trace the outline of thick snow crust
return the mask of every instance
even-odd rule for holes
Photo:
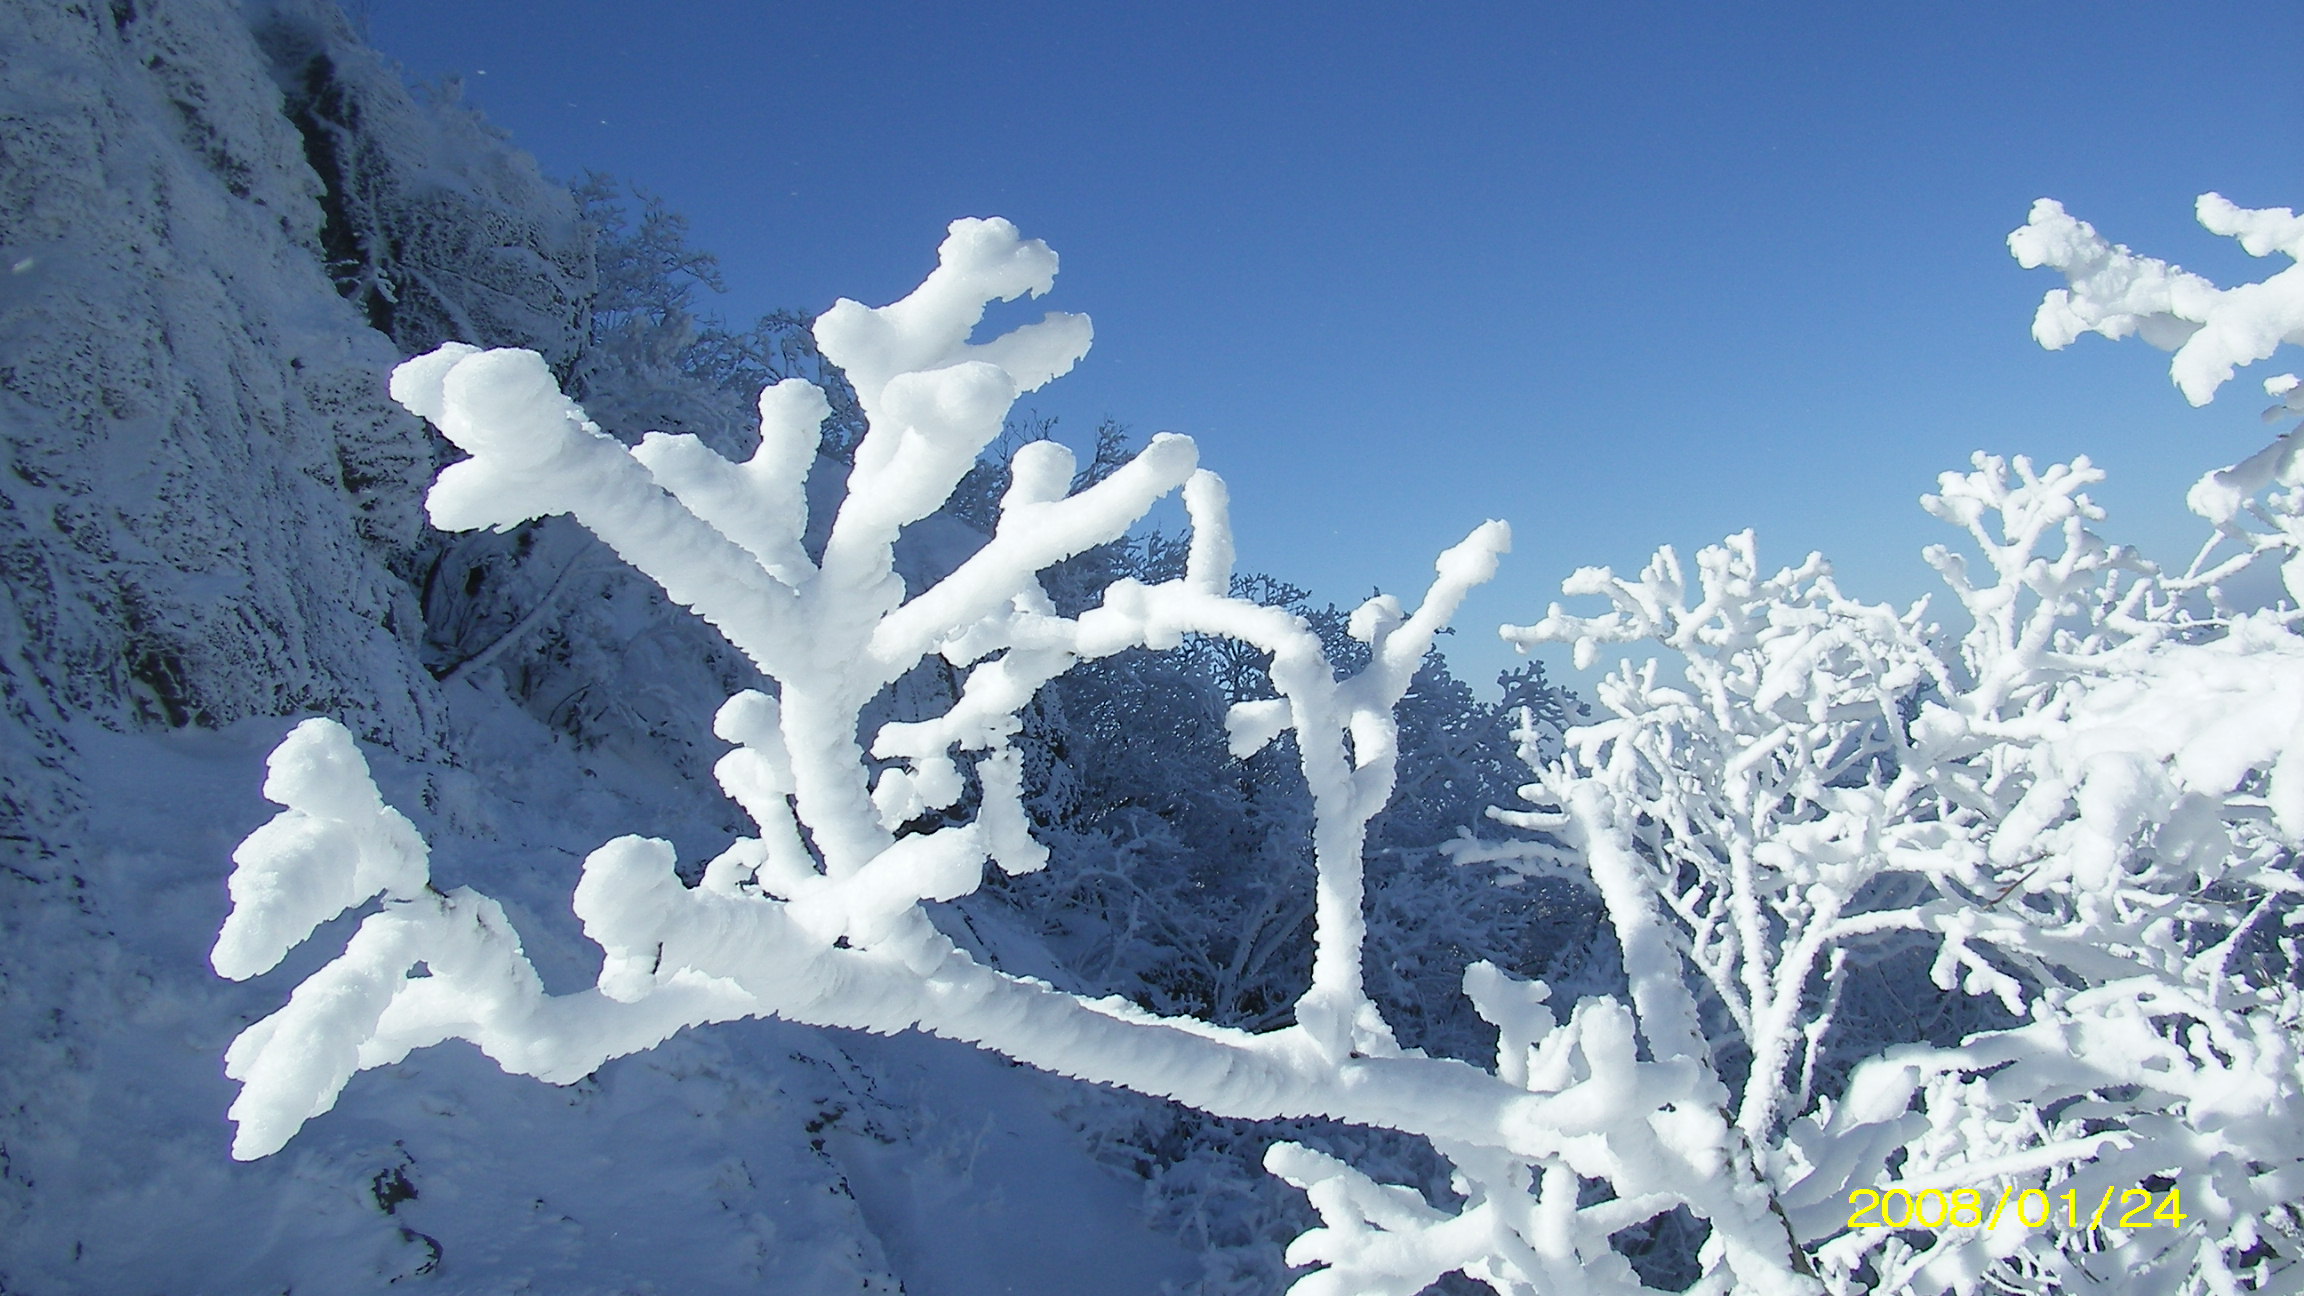
[[[2009,236],[2009,247],[2023,266],[2053,268],[2068,277],[2069,288],[2049,291],[2035,316],[2034,336],[2045,348],[2060,349],[2088,332],[2115,339],[2132,335],[2173,354],[2170,375],[2190,404],[2205,405],[2238,368],[2271,357],[2282,344],[2304,344],[2304,267],[2304,221],[2288,208],[2250,210],[2211,192],[2198,198],[2195,210],[2204,229],[2236,240],[2252,257],[2285,256],[2291,264],[2261,281],[2225,289],[2198,275],[2107,241],[2091,226],[2068,215],[2060,203],[2044,198],[2034,205],[2027,224]]]

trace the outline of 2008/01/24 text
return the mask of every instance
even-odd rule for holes
[[[2015,1220],[2026,1228],[2046,1228],[2055,1222],[2055,1204],[2064,1204],[2064,1223],[2073,1230],[2108,1226],[2135,1230],[2159,1226],[2180,1227],[2184,1220],[2179,1189],[2171,1186],[2162,1197],[2143,1187],[2124,1188],[2108,1187],[2089,1213],[2074,1189],[2053,1196],[2041,1188],[2016,1189],[2005,1187],[1987,1215],[1983,1193],[1976,1189],[1906,1191],[1859,1188],[1849,1192],[1849,1203],[1855,1207],[1845,1226],[1852,1230],[1870,1228],[1997,1228],[2012,1206]]]

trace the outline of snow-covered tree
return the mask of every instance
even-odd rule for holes
[[[1235,589],[1222,483],[1167,435],[1093,482],[1051,441],[1016,448],[988,539],[939,579],[906,583],[894,544],[953,495],[1019,395],[1067,371],[1088,346],[1087,321],[1059,314],[982,344],[967,341],[988,302],[1048,290],[1056,259],[1002,221],[960,221],[919,291],[877,311],[843,301],[814,323],[820,351],[851,380],[866,428],[822,544],[802,543],[824,393],[796,378],[761,393],[759,448],[738,463],[684,434],[624,445],[598,432],[534,354],[449,345],[400,367],[392,390],[467,453],[431,490],[434,523],[463,530],[567,513],[717,630],[773,684],[721,707],[719,782],[757,825],[683,885],[668,843],[620,837],[587,859],[574,907],[604,957],[595,987],[548,995],[495,901],[429,886],[425,843],[378,795],[348,734],[327,720],[302,724],[274,755],[267,795],[287,808],[241,847],[214,966],[232,978],[263,973],[325,921],[382,896],[344,950],[231,1047],[237,1156],[275,1152],[357,1072],[449,1038],[469,1039],[508,1070],[563,1083],[693,1025],[750,1016],[960,1038],[1035,1065],[1236,1117],[1321,1116],[1422,1137],[1453,1169],[1452,1194],[1428,1195],[1294,1142],[1272,1147],[1267,1167],[1305,1191],[1322,1221],[1288,1248],[1298,1293],[1412,1292],[1456,1272],[1503,1292],[1649,1289],[1625,1238],[1681,1239],[1695,1291],[2284,1290],[2298,1280],[2299,1054],[2294,852],[2304,821],[2304,647],[2295,600],[2251,608],[2230,579],[2265,556],[2297,571],[2295,433],[2192,490],[2218,541],[2179,577],[2099,538],[2093,467],[1978,458],[1923,502],[1973,546],[1928,551],[1970,624],[1947,638],[1926,617],[1846,597],[1820,557],[1769,575],[1748,533],[1696,555],[1693,578],[1669,549],[1633,579],[1587,568],[1563,587],[1613,606],[1505,629],[1518,643],[1653,644],[1671,659],[1626,666],[1604,684],[1596,723],[1527,715],[1528,808],[1496,814],[1532,837],[1455,845],[1456,856],[1578,881],[1606,910],[1623,989],[1555,1007],[1553,988],[1475,961],[1460,984],[1497,1039],[1492,1068],[1407,1049],[1368,991],[1365,846],[1396,781],[1403,700],[1440,625],[1508,544],[1493,522],[1444,555],[1419,609],[1375,597],[1349,615],[1350,668],[1340,672],[1311,622]],[[1076,994],[984,965],[938,927],[936,905],[1047,864],[1024,788],[1029,708],[1051,681],[1131,653],[1232,642],[1270,687],[1233,682],[1205,714],[1239,758],[1288,738],[1311,798],[1313,966],[1285,1024],[1261,1032]],[[2011,244],[2074,282],[2042,307],[2041,340],[2060,345],[2083,327],[2180,346],[2177,377],[2195,399],[2299,329],[2295,272],[2226,293],[2111,246],[2045,203]],[[1180,490],[1193,525],[1179,571],[1052,591],[1053,574]],[[2296,218],[2203,200],[2203,219],[2256,251],[2298,250]],[[1944,1194],[1940,1221],[1853,1227],[1855,1191]],[[928,662],[956,682],[902,721],[872,709]],[[2036,1191],[2093,1218],[2056,1228],[1993,1205]],[[2130,1206],[2181,1199],[2182,1226]]]
[[[2304,830],[2304,647],[2295,600],[2242,612],[2228,581],[2268,554],[2296,572],[2294,432],[2261,454],[2205,477],[2189,497],[2217,535],[2188,573],[2170,576],[2097,536],[2087,460],[2041,469],[1982,455],[1922,503],[1974,546],[1928,550],[1969,625],[1948,641],[1917,606],[1902,612],[1842,595],[1821,557],[1769,575],[1748,532],[1697,555],[1693,574],[1666,548],[1635,578],[1587,568],[1562,588],[1612,605],[1594,616],[1554,609],[1509,640],[1568,643],[1588,666],[1605,646],[1647,642],[1666,656],[1624,665],[1600,687],[1601,722],[1572,730],[1524,793],[1537,807],[1497,815],[1551,840],[1471,852],[1588,879],[1607,907],[1630,975],[1640,1033],[1652,1055],[1689,1058],[1819,1276],[1831,1290],[2229,1291],[2289,1289],[2304,1273],[2294,1187],[2304,1166],[2296,945],[2297,845]],[[2048,294],[2035,333],[2053,347],[2089,329],[2177,349],[2176,380],[2197,404],[2240,365],[2304,337],[2304,284],[2292,270],[2230,292],[2110,245],[2046,201],[2010,242],[2022,262],[2064,270],[2073,287]],[[1920,1228],[1852,1227],[1852,1190],[1967,1193],[1960,1218]],[[2246,212],[2207,196],[2201,221],[2259,253],[2304,247],[2304,225],[2286,211]],[[2083,1204],[2048,1228],[1992,1206],[2028,1188]],[[2186,1223],[2129,1209],[2176,1192]]]
[[[1364,988],[1362,840],[1394,783],[1399,702],[1448,614],[1508,545],[1504,526],[1489,522],[1437,561],[1437,579],[1417,610],[1378,596],[1348,618],[1367,663],[1340,680],[1304,619],[1234,594],[1224,488],[1183,437],[1163,436],[1100,481],[1074,492],[1072,454],[1050,441],[1017,450],[993,535],[941,580],[912,593],[894,568],[897,535],[945,501],[1019,395],[1068,370],[1089,344],[1087,320],[1058,314],[979,345],[967,341],[988,302],[1048,290],[1056,259],[1002,221],[958,221],[919,291],[880,310],[843,301],[815,322],[816,341],[852,382],[868,425],[821,553],[805,549],[806,477],[828,404],[814,384],[787,380],[762,392],[759,449],[737,464],[688,436],[652,435],[630,449],[592,427],[534,354],[449,345],[400,367],[393,393],[472,456],[441,473],[428,505],[442,528],[507,527],[568,512],[747,654],[777,691],[741,691],[719,713],[721,783],[758,825],[683,886],[668,843],[623,837],[588,858],[574,907],[605,956],[596,987],[547,995],[498,904],[475,892],[431,889],[423,841],[378,796],[348,735],[326,720],[301,725],[275,755],[266,794],[288,808],[236,854],[234,905],[213,957],[228,977],[263,973],[328,918],[382,896],[344,950],[230,1049],[238,1156],[265,1156],[332,1103],[351,1074],[449,1038],[467,1038],[509,1070],[564,1082],[694,1024],[757,1015],[882,1031],[917,1028],[978,1043],[1040,1066],[1244,1118],[1318,1115],[1431,1137],[1466,1174],[1470,1222],[1412,1238],[1372,1236],[1356,1202],[1394,1221],[1393,1198],[1309,1149],[1279,1148],[1270,1164],[1312,1193],[1330,1226],[1300,1239],[1291,1259],[1330,1265],[1305,1291],[1358,1283],[1410,1292],[1456,1268],[1511,1285],[1609,1260],[1605,1234],[1683,1204],[1714,1224],[1734,1273],[1753,1289],[1801,1288],[1782,1223],[1742,1182],[1717,1175],[1727,1130],[1693,1095],[1694,1071],[1673,1059],[1635,1060],[1621,1012],[1586,1011],[1554,1024],[1535,991],[1482,964],[1468,975],[1482,1012],[1506,1024],[1507,1053],[1540,1038],[1567,1068],[1532,1090],[1508,1055],[1502,1076],[1401,1048]],[[1288,1027],[1257,1034],[1078,996],[982,966],[937,929],[926,906],[975,890],[987,862],[1023,874],[1047,861],[1023,808],[1017,716],[1044,683],[1084,660],[1179,644],[1188,634],[1240,640],[1267,657],[1272,696],[1231,704],[1224,719],[1231,751],[1246,757],[1290,731],[1314,809],[1313,971]],[[1122,533],[1162,495],[1180,489],[1193,526],[1182,574],[1154,584],[1122,578],[1074,615],[1054,606],[1038,574]],[[944,712],[862,731],[867,706],[933,656],[965,674]],[[1577,1176],[1615,1181],[1623,1196],[1575,1229]],[[1541,1200],[1526,1195],[1532,1165],[1555,1165]],[[974,801],[960,822],[923,817]]]

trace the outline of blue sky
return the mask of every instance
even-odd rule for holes
[[[2304,204],[2304,6],[2292,4],[905,4],[609,3],[604,0],[367,0],[369,36],[419,80],[460,73],[468,97],[555,176],[605,169],[664,196],[722,262],[730,290],[713,305],[732,319],[849,296],[880,305],[917,283],[952,217],[1004,214],[1064,258],[1052,306],[1094,316],[1097,346],[1077,372],[1027,400],[1077,440],[1108,414],[1138,429],[1189,432],[1232,487],[1242,561],[1348,604],[1370,590],[1420,591],[1432,556],[1488,516],[1512,522],[1517,552],[1461,617],[1449,654],[1476,681],[1510,662],[1492,627],[1536,618],[1576,566],[1638,567],[1658,543],[1691,549],[1751,525],[1767,561],[1825,551],[1851,592],[1901,604],[1932,588],[1918,548],[1944,537],[1915,500],[1977,448],[2105,465],[2111,536],[2184,557],[2199,533],[2180,506],[2190,480],[2263,444],[2258,378],[2298,363],[2277,357],[2195,412],[2171,389],[2160,353],[2096,339],[2051,355],[2029,340],[2030,314],[2054,276],[2019,270],[2002,243],[2036,197],[2052,195],[2111,237],[2228,282],[2275,270],[2197,229],[2190,204],[2211,188],[2249,207]]]

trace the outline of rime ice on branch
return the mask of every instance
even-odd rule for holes
[[[2245,209],[2212,192],[2198,197],[2195,210],[2203,228],[2237,240],[2252,257],[2285,256],[2291,264],[2260,281],[2224,289],[2196,274],[2108,241],[2051,199],[2035,202],[2027,224],[2009,235],[2011,251],[2023,266],[2052,268],[2065,275],[2069,287],[2045,293],[2034,323],[2034,335],[2045,348],[2060,349],[2090,331],[2115,340],[2132,335],[2173,353],[2170,376],[2192,405],[2205,405],[2239,367],[2271,357],[2280,345],[2304,345],[2304,220],[2288,208]],[[2202,477],[2187,497],[2188,506],[2216,528],[2185,580],[2186,588],[2210,593],[2263,557],[2277,560],[2289,597],[2304,605],[2304,442],[2292,431],[2252,457]],[[2279,374],[2263,382],[2275,404],[2264,412],[2268,422],[2304,412],[2304,388],[2294,374]]]
[[[2198,197],[2196,211],[2200,224],[2211,232],[2236,239],[2251,256],[2285,255],[2291,264],[2262,281],[2226,290],[2198,275],[2103,239],[2093,227],[2068,215],[2060,203],[2044,198],[2033,205],[2027,224],[2009,235],[2009,248],[2025,268],[2048,267],[2065,274],[2070,286],[2045,294],[2032,329],[2041,346],[2059,350],[2090,331],[2116,340],[2132,334],[2161,349],[2174,352],[2170,375],[2191,405],[2206,405],[2237,368],[2270,357],[2281,344],[2304,345],[2304,245],[2304,220],[2287,208],[2250,210],[2211,192]]]
[[[1488,522],[1442,556],[1419,608],[1375,597],[1350,618],[1369,665],[1339,680],[1308,625],[1286,612],[1233,596],[1225,489],[1182,436],[1160,436],[1118,472],[1075,494],[1073,455],[1050,441],[1020,448],[991,538],[946,578],[908,597],[893,560],[898,533],[937,510],[999,430],[1014,399],[1067,371],[1089,347],[1088,320],[1058,313],[980,345],[968,341],[989,302],[1048,291],[1057,258],[1002,220],[954,223],[935,272],[908,298],[877,310],[842,300],[815,325],[820,348],[851,380],[869,424],[820,558],[801,545],[822,393],[796,380],[763,391],[759,449],[733,464],[689,437],[652,435],[628,450],[587,421],[534,354],[450,345],[400,366],[391,391],[471,456],[441,472],[428,502],[436,526],[468,530],[569,513],[755,662],[776,691],[738,693],[718,713],[720,784],[757,825],[684,887],[666,842],[620,837],[587,858],[573,906],[606,958],[594,989],[547,996],[498,905],[467,889],[444,896],[426,885],[421,842],[377,798],[342,731],[311,721],[284,746],[279,767],[317,772],[267,786],[290,809],[243,847],[217,970],[235,977],[262,971],[329,917],[383,893],[345,950],[232,1046],[237,1157],[267,1156],[333,1103],[351,1074],[451,1038],[470,1040],[508,1070],[563,1083],[700,1023],[758,1016],[885,1032],[922,1028],[1050,1069],[1246,1118],[1318,1115],[1430,1136],[1481,1194],[1463,1215],[1380,1207],[1400,1195],[1302,1150],[1275,1152],[1272,1169],[1309,1189],[1329,1224],[1299,1242],[1299,1256],[1331,1266],[1302,1280],[1299,1291],[1413,1290],[1455,1268],[1515,1293],[1590,1265],[1628,1273],[1607,1234],[1683,1205],[1713,1224],[1728,1271],[1750,1291],[1807,1290],[1767,1201],[1716,1173],[1728,1151],[1716,1095],[1676,1053],[1637,1059],[1624,1010],[1603,1001],[1555,1022],[1536,987],[1475,969],[1467,983],[1484,1011],[1507,1023],[1499,1074],[1403,1051],[1362,987],[1362,846],[1367,824],[1392,794],[1398,738],[1393,712],[1438,629],[1509,545],[1504,524]],[[1134,648],[1171,649],[1189,633],[1238,640],[1267,655],[1276,698],[1233,708],[1230,748],[1244,757],[1291,729],[1315,805],[1316,941],[1313,975],[1291,1027],[1259,1036],[1068,994],[979,965],[933,927],[921,905],[970,893],[988,862],[1017,873],[1046,863],[1022,804],[1018,714],[1040,686],[1078,663]],[[1039,573],[1124,532],[1170,491],[1180,491],[1193,529],[1185,574],[1162,584],[1117,581],[1079,616],[1058,615]],[[861,732],[866,705],[933,653],[965,675],[945,714]],[[928,811],[958,812],[972,781],[980,796],[968,821],[898,837]],[[1579,1206],[1578,1177],[1617,1183],[1616,1201]],[[269,899],[306,884],[325,888],[313,904]],[[349,879],[335,856],[361,841]]]

